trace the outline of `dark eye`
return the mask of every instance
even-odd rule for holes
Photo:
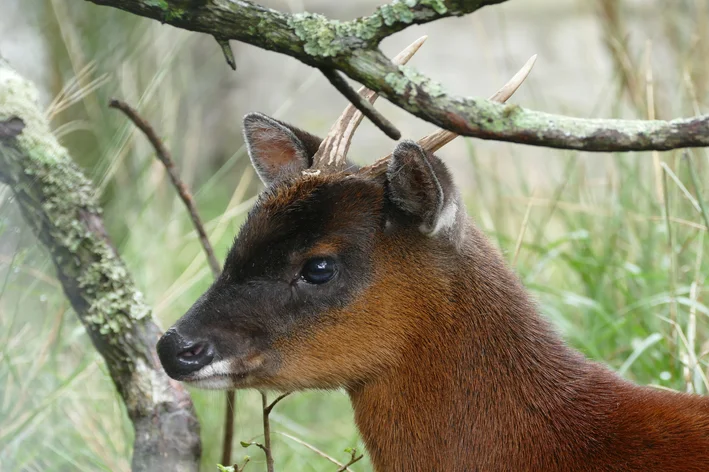
[[[306,262],[301,272],[301,278],[306,282],[312,284],[324,284],[333,278],[336,272],[336,265],[333,259],[325,257],[319,257],[317,258],[312,258]]]

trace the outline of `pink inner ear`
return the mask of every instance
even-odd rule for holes
[[[291,163],[295,160],[303,157],[296,144],[286,135],[280,130],[265,127],[259,129],[254,134],[255,141],[252,145],[255,149],[256,153],[260,158],[261,165],[267,168],[268,172],[276,172],[283,167]]]
[[[270,170],[275,171],[290,163],[295,159],[299,157],[297,152],[290,140],[280,138],[280,139],[269,141],[263,148],[263,153],[266,162],[263,162],[268,166]]]

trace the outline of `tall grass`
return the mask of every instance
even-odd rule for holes
[[[706,305],[709,239],[688,164],[680,152],[619,155],[549,151],[543,172],[553,177],[533,181],[524,148],[502,144],[483,154],[472,139],[466,146],[475,170],[464,189],[470,214],[500,247],[537,300],[541,311],[552,320],[569,343],[630,379],[664,388],[705,393],[709,342],[709,309]],[[218,254],[223,256],[260,187],[244,153],[238,126],[244,110],[223,101],[225,89],[251,86],[229,76],[214,40],[80,2],[35,0],[38,33],[45,37],[52,76],[45,88],[57,100],[51,107],[53,125],[68,148],[100,190],[109,232],[155,310],[155,315],[165,327],[181,315],[210,283],[210,274],[190,223],[150,148],[121,115],[106,108],[108,97],[116,95],[139,107],[169,144],[186,180],[192,185]],[[65,300],[46,253],[23,224],[7,188],[0,188],[0,462],[3,470],[128,470],[133,433],[105,368]],[[597,105],[619,116],[667,118],[707,111],[709,65],[702,59],[709,50],[706,2],[653,2],[651,23],[665,31],[668,42],[651,55],[646,41],[627,35],[629,18],[622,1],[600,1],[583,14],[595,15],[609,57],[617,67]],[[285,399],[272,414],[272,429],[295,436],[339,459],[346,460],[345,447],[363,448],[355,429],[348,400],[342,392],[306,392]],[[194,390],[193,396],[202,425],[205,470],[217,470],[223,416],[223,394]],[[238,393],[235,457],[250,454],[254,471],[265,465],[259,450],[242,450],[238,442],[259,438],[261,400],[255,392]],[[334,470],[333,465],[301,444],[275,432],[275,459],[278,470]],[[703,149],[689,152],[705,202],[709,196],[709,156]],[[550,108],[545,86],[530,80],[533,97],[529,107]],[[262,111],[275,115],[290,106],[300,106],[295,89],[292,98]],[[352,468],[369,470],[365,460]],[[500,157],[515,165],[502,167]]]

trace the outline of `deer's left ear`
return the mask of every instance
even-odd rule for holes
[[[259,113],[250,113],[244,117],[243,127],[245,139],[251,160],[259,176],[267,187],[274,182],[293,176],[310,167],[312,159],[320,144],[321,139],[297,128]]]
[[[396,146],[390,160],[387,172],[390,199],[395,206],[418,224],[421,232],[430,236],[444,235],[457,240],[465,217],[465,211],[451,176],[442,161],[432,154],[427,152],[413,141],[403,141]]]

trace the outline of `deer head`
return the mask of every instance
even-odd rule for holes
[[[158,342],[158,354],[168,375],[204,388],[274,388],[284,390],[307,388],[334,388],[359,384],[396,364],[404,346],[417,342],[422,333],[419,313],[434,312],[438,296],[447,296],[443,282],[463,245],[469,228],[463,202],[444,163],[431,153],[456,136],[444,130],[418,141],[400,141],[389,156],[361,169],[346,159],[351,137],[362,117],[358,111],[349,106],[324,140],[285,123],[254,112],[244,118],[244,132],[251,160],[266,188],[249,214],[227,257],[222,275]],[[534,57],[494,98],[504,102],[523,81],[533,64]],[[420,46],[421,39],[395,60],[403,62]],[[359,92],[373,101],[377,95],[364,88]]]

